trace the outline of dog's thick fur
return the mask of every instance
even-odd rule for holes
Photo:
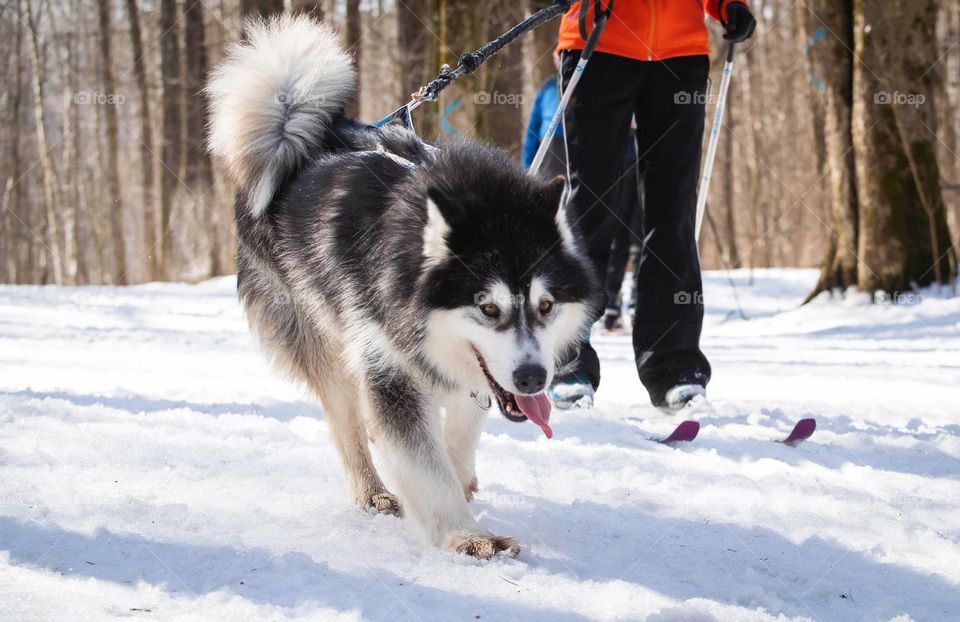
[[[411,514],[437,545],[479,557],[520,550],[512,539],[490,535],[472,517],[467,502],[477,489],[474,456],[491,393],[508,418],[523,419],[514,396],[529,398],[553,377],[555,362],[582,336],[597,289],[561,208],[562,182],[545,184],[531,177],[504,153],[469,141],[429,147],[408,129],[394,126],[371,128],[342,117],[353,95],[356,71],[328,28],[307,18],[286,16],[247,25],[245,42],[234,45],[207,85],[211,104],[210,146],[237,185],[238,287],[249,320],[273,362],[289,375],[306,383],[320,399],[356,503],[380,512]],[[372,462],[367,443],[368,428],[397,488],[399,499],[387,491]],[[544,370],[533,387],[517,387],[523,369]]]

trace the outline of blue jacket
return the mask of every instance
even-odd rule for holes
[[[522,162],[525,167],[529,168],[533,161],[556,110],[559,105],[559,98],[556,80],[551,78],[544,85],[537,94],[530,116],[524,140],[522,155]],[[636,159],[636,147],[632,129],[631,138],[627,142],[625,153],[625,160],[631,161]],[[554,135],[558,139],[563,137],[563,124],[559,123]]]
[[[524,140],[522,156],[522,161],[525,167],[530,166],[549,126],[551,120],[559,104],[558,90],[555,78],[550,78],[538,92],[531,112]],[[554,137],[563,137],[562,124],[558,124]]]

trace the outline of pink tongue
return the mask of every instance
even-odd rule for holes
[[[513,394],[518,406],[523,413],[531,421],[541,427],[545,435],[549,440],[554,435],[548,424],[551,410],[551,405],[545,393],[542,392],[534,395]]]

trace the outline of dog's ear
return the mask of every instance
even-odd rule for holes
[[[427,221],[424,229],[423,254],[429,264],[440,263],[449,253],[446,239],[450,230],[449,219],[441,206],[449,204],[442,193],[431,188],[427,194]]]
[[[449,225],[457,220],[461,210],[460,206],[450,198],[448,194],[435,186],[430,186],[427,191],[428,212],[431,205],[443,218]]]
[[[561,206],[562,201],[566,184],[566,180],[562,175],[558,175],[544,185],[542,191],[544,198],[544,204],[547,210],[553,213],[557,212]]]

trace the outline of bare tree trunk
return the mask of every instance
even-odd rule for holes
[[[16,282],[16,239],[12,225],[12,213],[9,208],[9,202],[11,191],[14,186],[14,180],[11,176],[4,181],[3,187],[0,191],[0,261],[0,282],[7,283]]]
[[[20,143],[21,137],[21,126],[20,119],[23,89],[22,28],[18,27],[14,38],[15,53],[14,58],[15,65],[13,90],[10,100],[10,117],[8,127],[12,133],[10,150],[11,164],[11,173],[5,206],[11,215],[16,217],[16,227],[11,227],[12,245],[10,251],[14,258],[15,271],[12,275],[13,282],[24,283],[32,282],[34,278],[34,267],[33,254],[34,244],[29,228],[29,211],[18,186],[22,175],[22,169]],[[23,23],[23,4],[18,2],[16,7],[17,15],[17,24]]]
[[[952,53],[948,60],[947,71],[949,81],[947,87],[951,95],[948,105],[948,110],[952,112],[947,115],[950,120],[952,141],[948,144],[954,145],[951,154],[960,152],[960,52],[952,48],[954,42],[960,35],[960,3],[953,3],[950,7],[950,42]],[[952,181],[954,185],[953,192],[955,238],[960,245],[960,162],[958,158],[952,158],[954,175]]]
[[[226,268],[221,263],[218,216],[213,207],[207,204],[213,189],[212,163],[204,145],[205,109],[202,91],[208,69],[208,63],[202,3],[186,0],[185,5],[185,21],[186,101],[185,114],[186,122],[185,173],[184,180],[191,193],[190,200],[202,203],[203,217],[205,221],[210,262],[210,276],[223,274]]]
[[[163,90],[162,102],[163,122],[161,157],[162,163],[160,186],[160,212],[161,242],[160,255],[161,277],[167,279],[174,278],[172,213],[182,171],[183,117],[182,110],[182,90],[180,71],[179,35],[176,0],[160,0],[159,29],[161,33],[160,44],[160,67]]]
[[[409,0],[396,4],[397,18],[397,39],[403,43],[404,51],[399,57],[400,88],[397,101],[408,102],[412,93],[435,77],[439,69],[439,52],[435,33],[440,33],[439,26],[439,11],[442,0]],[[429,139],[436,136],[438,132],[438,116],[435,104],[426,104],[417,109],[415,122],[419,133]]]
[[[746,61],[743,65],[744,69],[741,82],[747,113],[748,121],[745,125],[746,129],[745,141],[745,163],[747,174],[746,209],[740,215],[742,223],[744,216],[747,220],[746,230],[749,243],[746,253],[747,268],[753,269],[757,263],[754,257],[757,240],[757,216],[760,194],[758,152],[760,150],[758,125],[763,104],[763,85],[758,79],[756,68],[757,59],[748,56]],[[740,256],[741,265],[744,257]]]
[[[105,231],[104,222],[109,219],[104,217],[103,209],[107,201],[101,181],[98,175],[98,170],[94,169],[89,176],[91,195],[91,225],[94,241],[94,249],[96,254],[98,274],[97,283],[110,283],[111,261],[107,257],[109,233]],[[95,120],[91,134],[92,141],[96,146],[96,162],[103,162],[106,158],[105,141],[98,136],[98,129],[104,125],[102,106],[94,106],[95,114]]]
[[[309,15],[319,20],[324,20],[324,13],[321,0],[292,0],[291,5],[291,13],[296,14],[301,13]]]
[[[362,52],[361,41],[362,25],[359,0],[346,0],[346,45],[349,52],[353,55],[355,67],[357,68],[358,75],[361,68],[361,62]],[[361,94],[360,87],[360,80],[358,80],[355,98],[347,108],[346,113],[348,117],[355,118],[359,117],[360,101]]]
[[[942,283],[953,277],[955,265],[946,221],[935,148],[936,119],[933,86],[936,76],[932,69],[938,58],[934,29],[937,7],[936,0],[918,0],[890,2],[878,0],[854,0],[855,53],[861,61],[854,65],[853,135],[856,152],[856,175],[860,209],[858,284],[863,291],[881,290],[895,292],[936,281]]]
[[[107,98],[104,103],[104,114],[106,126],[107,157],[105,177],[109,199],[108,214],[113,242],[114,260],[114,283],[120,285],[127,284],[127,268],[122,204],[119,177],[118,156],[118,126],[116,105],[110,99],[116,97],[116,87],[113,74],[111,46],[112,32],[110,10],[111,4],[110,0],[97,0],[99,27],[101,37],[100,53],[101,63],[101,81]]]
[[[10,196],[14,186],[14,177],[8,177],[4,180],[0,179],[3,185],[0,189],[0,282],[5,283],[16,282],[17,267],[16,240],[14,229],[12,225],[13,213],[10,209]]]
[[[31,55],[31,62],[33,70],[33,101],[36,135],[43,182],[43,196],[46,218],[46,242],[49,255],[49,266],[52,272],[53,282],[57,284],[63,284],[63,269],[59,231],[55,210],[57,203],[56,176],[46,133],[46,117],[44,109],[44,94],[45,72],[39,42],[39,36],[29,0],[23,0],[23,14],[24,12],[29,32]]]
[[[184,1],[185,78],[185,125],[184,182],[191,191],[204,192],[209,189],[212,176],[210,160],[203,144],[204,116],[204,104],[202,90],[208,69],[203,12],[203,3],[188,1]]]
[[[65,168],[69,173],[66,192],[68,199],[66,208],[71,212],[72,226],[67,238],[68,248],[72,248],[72,253],[67,254],[73,264],[71,272],[72,282],[79,284],[87,284],[90,280],[86,261],[82,236],[80,232],[84,213],[80,191],[80,180],[83,174],[80,157],[80,122],[79,107],[72,100],[68,100],[65,124],[67,128],[65,136],[67,164]],[[67,43],[67,82],[71,92],[76,93],[80,90],[79,77],[73,69],[76,65],[79,36],[74,32],[70,32]],[[80,18],[78,0],[71,0],[71,9],[79,22]]]
[[[745,92],[747,111],[750,121],[745,139],[746,141],[748,173],[746,210],[741,215],[741,222],[747,244],[741,249],[741,260],[749,271],[750,284],[753,283],[754,270],[759,264],[758,257],[761,231],[759,225],[760,200],[763,189],[761,182],[761,171],[759,165],[762,150],[761,137],[761,116],[758,112],[764,104],[765,94],[761,63],[763,59],[758,51],[749,55],[741,65],[743,70],[741,78],[746,88]],[[750,4],[762,15],[763,5]]]
[[[725,163],[726,173],[724,177],[724,201],[725,207],[724,212],[723,229],[727,244],[726,252],[728,259],[728,265],[733,268],[739,267],[741,262],[737,243],[736,232],[735,206],[736,202],[735,190],[736,172],[737,168],[734,153],[736,140],[735,136],[736,118],[733,97],[729,97],[726,111],[727,121],[725,128],[727,136],[725,138]]]
[[[109,249],[108,238],[103,225],[105,219],[102,212],[106,201],[99,175],[100,170],[99,163],[105,161],[105,146],[98,129],[103,125],[101,106],[93,106],[93,122],[87,126],[83,125],[84,111],[89,111],[90,106],[77,111],[79,121],[78,130],[74,136],[78,153],[82,144],[92,151],[92,158],[78,158],[78,188],[85,216],[78,224],[87,244],[78,244],[81,253],[86,251],[85,262],[89,277],[88,282],[101,284],[110,282],[110,262],[105,253]],[[90,26],[85,12],[77,24],[78,32],[78,56],[89,60],[91,73],[99,72],[98,65],[97,43],[98,35],[96,25]],[[84,0],[77,0],[80,5],[84,5]]]
[[[821,292],[857,285],[858,209],[851,116],[853,108],[853,0],[806,0],[806,6],[798,5],[798,13],[805,18],[805,37],[811,41],[820,30],[826,30],[809,49],[810,70],[822,86],[813,92],[822,102],[819,108],[823,117],[823,139],[826,157],[825,165],[829,188],[831,234],[821,266],[821,272],[818,282],[807,299],[812,298]]]
[[[523,135],[523,46],[513,45],[502,50],[473,74],[452,84],[443,94],[439,106],[443,119],[440,127],[447,133],[460,133],[488,140],[514,153],[518,152]],[[501,0],[491,3],[476,3],[463,0],[444,0],[440,5],[440,62],[456,67],[460,53],[475,49],[522,19],[525,4]]]
[[[55,173],[55,217],[59,220],[58,227],[60,234],[63,277],[63,284],[75,284],[76,266],[74,259],[74,235],[75,219],[74,206],[64,202],[64,193],[69,184],[71,173],[64,165],[62,176]],[[73,33],[68,30],[62,33],[57,27],[56,16],[51,6],[52,2],[42,1],[39,8],[48,22],[47,30],[50,34],[43,40],[41,62],[45,63],[47,50],[51,45],[48,40],[65,41],[69,55],[69,43]],[[63,150],[58,148],[60,144],[70,144],[66,141],[72,129],[68,124],[66,111],[76,104],[71,97],[53,103],[60,103],[60,123],[57,125],[57,114],[53,114],[53,121],[46,117],[51,126],[58,127],[59,137],[49,145],[52,151],[51,158]],[[58,63],[52,72],[46,73],[47,81],[54,85],[60,85],[71,80],[72,66],[68,64]],[[49,109],[57,110],[58,106],[44,106]],[[37,21],[42,18],[38,14]],[[69,91],[75,93],[75,88]]]
[[[547,79],[556,79],[557,71],[553,59],[553,53],[557,43],[558,29],[556,22],[551,22],[532,31],[531,59],[533,71],[533,80],[535,89],[539,89]],[[552,0],[528,0],[528,12],[533,13],[552,4]]]
[[[479,135],[514,154],[519,154],[522,143],[524,125],[523,112],[523,62],[522,45],[510,45],[482,66],[481,81],[484,90],[492,96],[496,93],[497,98],[484,106],[480,106],[478,122]],[[472,3],[478,24],[487,24],[486,28],[480,30],[480,44],[494,38],[523,19],[524,15],[524,3],[513,0],[501,0],[491,6],[486,3]]]
[[[255,16],[264,17],[282,13],[284,9],[284,4],[283,0],[240,0],[240,6],[241,14],[245,17]]]
[[[154,156],[154,147],[153,130],[151,119],[151,99],[148,86],[139,10],[137,0],[126,0],[126,6],[132,55],[134,60],[133,69],[135,75],[139,97],[140,117],[142,204],[144,219],[146,263],[146,280],[155,280],[159,277],[158,248],[158,229],[153,160]]]
[[[463,134],[479,138],[487,134],[488,128],[485,123],[485,109],[491,101],[483,95],[488,90],[490,73],[485,66],[473,74],[457,80],[444,90],[439,102],[423,106],[420,110],[429,106],[433,108],[430,112],[437,112],[438,134],[448,136]],[[437,57],[440,65],[457,66],[460,53],[479,47],[487,26],[477,18],[481,9],[488,8],[492,14],[493,7],[479,5],[463,0],[441,0],[437,3],[438,39]],[[434,75],[428,75],[427,80],[433,79]]]
[[[960,2],[941,3],[941,8],[943,33],[940,39],[941,49],[945,50],[943,61],[945,80],[943,86],[944,96],[938,101],[939,119],[939,126],[942,130],[942,138],[940,148],[942,174],[948,184],[949,192],[946,197],[948,207],[952,206],[952,221],[951,225],[955,240],[960,245],[960,159],[955,154],[960,153],[960,79],[960,51],[955,44],[960,36]]]

